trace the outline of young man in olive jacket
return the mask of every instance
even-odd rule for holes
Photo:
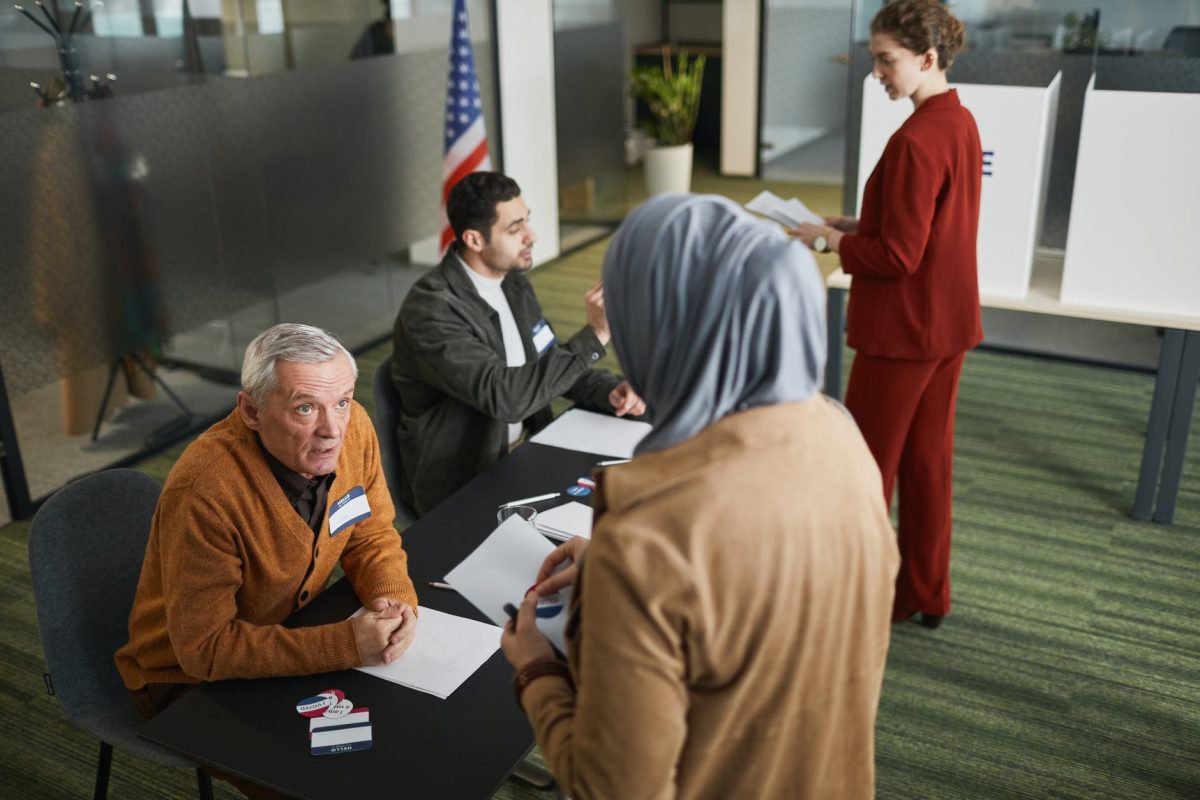
[[[447,215],[456,239],[440,264],[414,285],[399,311],[394,330],[393,381],[402,401],[397,432],[404,479],[400,497],[422,515],[498,460],[527,435],[551,422],[550,401],[561,394],[582,407],[623,415],[644,414],[644,405],[627,383],[607,371],[591,366],[603,357],[610,336],[604,309],[603,288],[599,283],[585,294],[587,324],[566,341],[559,339],[545,318],[525,273],[532,267],[532,246],[536,240],[527,207],[514,180],[493,171],[468,174],[453,187],[447,200]]]

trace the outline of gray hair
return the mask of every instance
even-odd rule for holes
[[[281,360],[295,363],[318,364],[328,362],[340,354],[345,355],[357,379],[358,371],[355,359],[349,352],[331,333],[317,327],[301,324],[286,323],[276,325],[260,333],[248,346],[245,352],[241,374],[241,387],[258,407],[265,407],[267,401],[278,386],[276,363]]]

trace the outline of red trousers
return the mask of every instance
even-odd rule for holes
[[[894,601],[894,611],[945,615],[950,609],[949,567],[952,524],[952,468],[954,421],[958,382],[965,353],[931,361],[882,358],[856,353],[845,399],[882,473],[885,502],[890,506],[894,484],[899,481],[899,548],[901,559]]]

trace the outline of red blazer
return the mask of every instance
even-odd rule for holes
[[[853,276],[848,313],[848,345],[872,356],[902,359],[935,359],[966,351],[982,341],[976,253],[982,171],[982,151],[977,128],[971,113],[962,106],[954,89],[924,101],[892,136],[864,188],[859,234],[843,236],[839,249],[844,272]]]

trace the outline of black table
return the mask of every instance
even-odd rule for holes
[[[534,745],[527,718],[514,703],[510,686],[512,670],[498,650],[482,667],[445,701],[354,670],[299,677],[214,682],[197,686],[145,725],[140,735],[204,764],[303,799],[360,796],[489,798]],[[425,581],[440,579],[477,547],[495,527],[497,506],[512,500],[566,489],[604,457],[527,443],[449,498],[403,534],[411,573],[422,605],[457,615],[486,621],[485,617],[457,593],[429,588]],[[295,702],[327,688],[339,688],[358,705],[371,709],[373,749],[341,755],[313,757],[308,750],[308,720],[295,713]],[[361,604],[344,578],[287,622],[291,627],[344,620]],[[546,509],[571,498],[565,496],[536,506]]]

